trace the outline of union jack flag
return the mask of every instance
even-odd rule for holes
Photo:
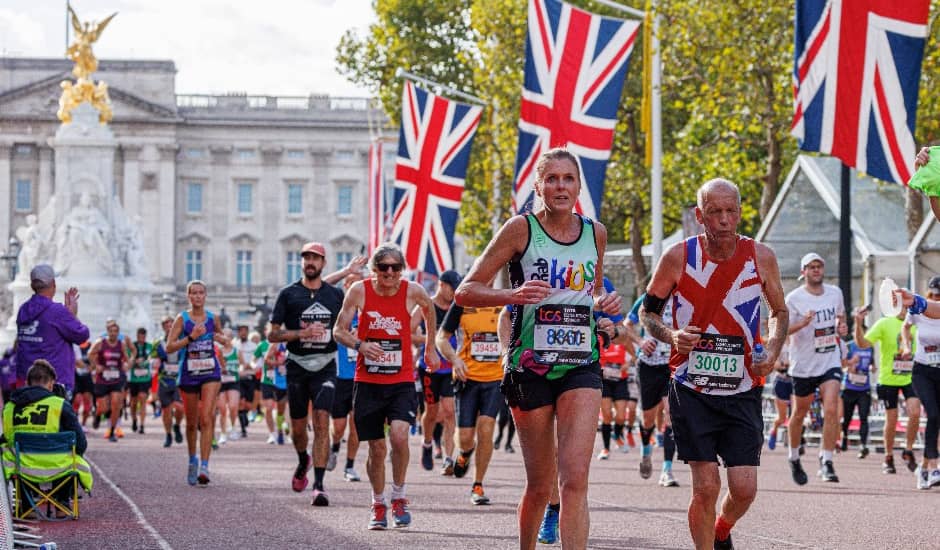
[[[368,248],[369,254],[385,240],[385,235],[390,232],[388,225],[391,220],[388,204],[383,166],[383,143],[377,139],[370,144],[368,162],[369,186],[369,244]]]
[[[423,90],[409,81],[405,83],[394,191],[392,229],[388,239],[402,246],[409,269],[436,275],[453,267],[453,239],[472,143],[482,112],[482,107],[452,101]]]
[[[794,87],[795,111],[791,131],[799,140],[801,149],[831,154],[849,166],[883,180],[905,184],[909,179],[916,148],[913,136],[922,59],[926,38],[929,0],[798,0],[796,6]]]
[[[524,82],[520,110],[519,141],[515,167],[513,205],[517,212],[524,210],[533,200],[536,162],[542,153],[554,147],[565,147],[579,158],[582,186],[576,210],[595,220],[600,209],[607,163],[613,141],[617,113],[630,54],[635,43],[640,23],[594,15],[557,0],[530,0],[528,6],[528,30]]]

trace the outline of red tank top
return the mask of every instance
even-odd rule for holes
[[[364,305],[360,313],[357,334],[360,341],[377,343],[382,346],[383,352],[382,357],[375,361],[367,360],[362,353],[357,354],[354,381],[381,384],[412,383],[414,379],[414,364],[412,354],[410,323],[411,317],[407,307],[408,281],[402,281],[397,294],[390,296],[383,296],[376,294],[371,279],[363,282],[365,293]]]
[[[681,355],[673,348],[669,364],[676,382],[698,391],[715,395],[731,395],[747,391],[764,384],[763,378],[750,373],[752,346],[760,341],[760,303],[762,292],[762,281],[758,268],[754,241],[746,237],[739,237],[733,256],[725,261],[717,262],[708,257],[703,246],[702,236],[688,238],[684,243],[685,259],[683,270],[673,294],[672,300],[674,329],[695,326],[702,330],[702,338],[690,355]]]
[[[103,367],[103,372],[96,372],[95,383],[100,384],[115,384],[120,382],[122,377],[122,372],[121,368],[125,360],[123,343],[120,339],[113,345],[109,343],[107,339],[101,341],[97,358],[97,364]]]

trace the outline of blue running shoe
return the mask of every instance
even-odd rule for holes
[[[285,443],[285,437],[283,432],[279,432],[277,436],[277,444],[280,445],[284,445]]]
[[[199,467],[198,460],[192,457],[189,462],[188,469],[187,481],[189,485],[194,486],[197,484],[198,478],[198,473]]]
[[[776,446],[777,436],[776,430],[772,430],[769,434],[768,441],[768,447],[770,450],[774,450]]]
[[[559,540],[558,524],[559,520],[559,512],[547,507],[543,519],[538,535],[538,542],[544,544],[557,544]]]

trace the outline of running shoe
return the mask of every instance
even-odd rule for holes
[[[463,452],[458,452],[456,460],[454,461],[453,470],[453,474],[455,478],[463,478],[466,474],[468,470],[470,461],[469,458],[464,456]]]
[[[315,488],[314,488],[312,492],[312,496],[311,505],[313,506],[324,507],[329,506],[329,500],[327,495],[325,491]]]
[[[914,453],[910,450],[906,450],[902,452],[901,458],[905,461],[908,468],[912,473],[917,469],[918,465],[914,456]]]
[[[194,486],[196,485],[198,480],[199,466],[198,461],[190,461],[188,467],[187,481],[189,485]]]
[[[597,457],[598,460],[608,460],[610,454],[608,449],[602,449],[599,453]]]
[[[421,463],[423,468],[428,471],[433,470],[433,448],[429,446],[422,446],[422,456]]]
[[[538,533],[538,542],[544,544],[557,544],[559,540],[558,524],[559,520],[559,512],[547,507]]]
[[[472,487],[471,494],[471,500],[472,504],[477,505],[487,505],[490,503],[490,499],[485,496],[482,484],[476,484]]]
[[[847,438],[843,438],[839,444],[837,445],[837,449],[843,452],[847,451],[848,446],[848,442]]]
[[[642,453],[641,460],[639,464],[639,472],[642,479],[649,479],[652,474],[652,469],[651,454],[652,450],[649,445],[645,445]]]
[[[144,426],[142,425],[141,425],[137,433],[141,435],[143,435],[145,434],[144,430]]]
[[[626,438],[628,443],[629,447],[635,448],[636,444],[634,436],[632,432],[627,432]]]
[[[277,437],[277,444],[280,445],[284,445],[285,443],[285,436],[283,432],[278,432]]]
[[[167,433],[165,439],[163,446],[165,448],[169,448],[172,444],[172,438],[171,434]]]
[[[176,443],[179,444],[183,442],[183,437],[180,429],[180,425],[178,424],[174,424],[173,426],[174,438]]]
[[[229,432],[228,436],[229,440],[234,441],[240,438],[240,433],[236,430],[234,428],[229,431]]]
[[[832,461],[827,461],[822,464],[818,474],[822,479],[823,481],[828,482],[838,483],[839,479],[834,470]]]
[[[441,447],[439,447],[435,445],[434,448],[434,453],[433,457],[438,460],[443,459],[443,453]]]
[[[805,485],[808,481],[808,476],[803,468],[799,459],[795,460],[790,460],[789,462],[791,471],[791,475],[794,482],[799,485]]]
[[[621,437],[618,443],[619,447],[619,451],[624,454],[625,454],[629,453],[630,447],[630,445],[622,438]]]
[[[940,485],[940,469],[935,469],[930,472],[929,477],[929,486],[932,487]]]
[[[210,480],[208,465],[203,463],[198,470],[198,475],[197,480],[199,485],[205,485],[209,484]]]
[[[359,482],[361,479],[359,475],[354,468],[350,467],[351,468],[345,468],[344,473],[344,477],[346,481],[351,482]]]
[[[218,450],[219,446],[219,444],[216,438],[214,436],[211,442],[211,448],[214,450]]]
[[[674,476],[670,468],[669,470],[663,470],[663,471],[659,479],[659,485],[663,487],[678,487],[679,485]]]
[[[135,432],[135,434],[138,430],[138,423],[136,418],[135,418],[132,423],[132,432]]]
[[[292,477],[291,484],[292,490],[295,492],[303,492],[307,486],[309,482],[307,474],[311,466],[311,459],[308,457],[305,463],[299,463]]]
[[[893,456],[887,456],[884,461],[882,465],[882,474],[896,474],[896,469],[894,463]]]
[[[118,438],[122,438],[124,437],[124,433],[123,429],[119,426],[114,430]]]
[[[387,520],[386,516],[387,508],[385,504],[373,503],[371,509],[371,517],[368,528],[370,530],[385,530],[387,527]]]
[[[929,473],[920,466],[919,465],[916,469],[915,473],[917,481],[916,487],[920,490],[927,490],[930,488]]]
[[[257,416],[256,411],[252,410],[248,412],[248,419],[249,423],[254,422]]]
[[[277,442],[275,434],[270,434],[266,441],[267,444],[272,444],[273,446]]]
[[[226,432],[222,432],[219,437],[218,441],[219,445],[224,445],[226,444],[228,440]]]
[[[624,438],[622,435],[613,439],[618,448],[622,449],[627,446]]]
[[[505,446],[504,451],[509,454],[514,454],[515,452],[514,447],[509,443],[508,442]]]
[[[331,450],[328,459],[326,466],[326,471],[333,471],[337,464],[337,453]]]
[[[118,437],[113,429],[109,431],[108,440],[111,442],[116,442],[118,441]]]
[[[441,473],[442,476],[450,476],[454,475],[454,460],[450,457],[445,457],[443,463]]]
[[[869,449],[868,448],[863,446],[859,451],[857,457],[859,459],[865,459],[870,453]]]
[[[713,548],[715,550],[733,550],[734,548],[732,541],[731,535],[729,534],[728,538],[724,540],[718,540],[717,537],[714,541]]]
[[[768,450],[775,450],[777,439],[777,431],[772,429],[769,433],[768,442]]]
[[[395,499],[391,500],[393,521],[393,526],[397,528],[404,528],[409,526],[412,520],[411,514],[408,509],[408,500],[403,498]]]

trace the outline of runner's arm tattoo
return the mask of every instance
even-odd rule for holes
[[[648,334],[657,340],[672,345],[673,341],[673,330],[667,326],[660,315],[647,311],[644,306],[640,308],[640,316],[644,326]]]

